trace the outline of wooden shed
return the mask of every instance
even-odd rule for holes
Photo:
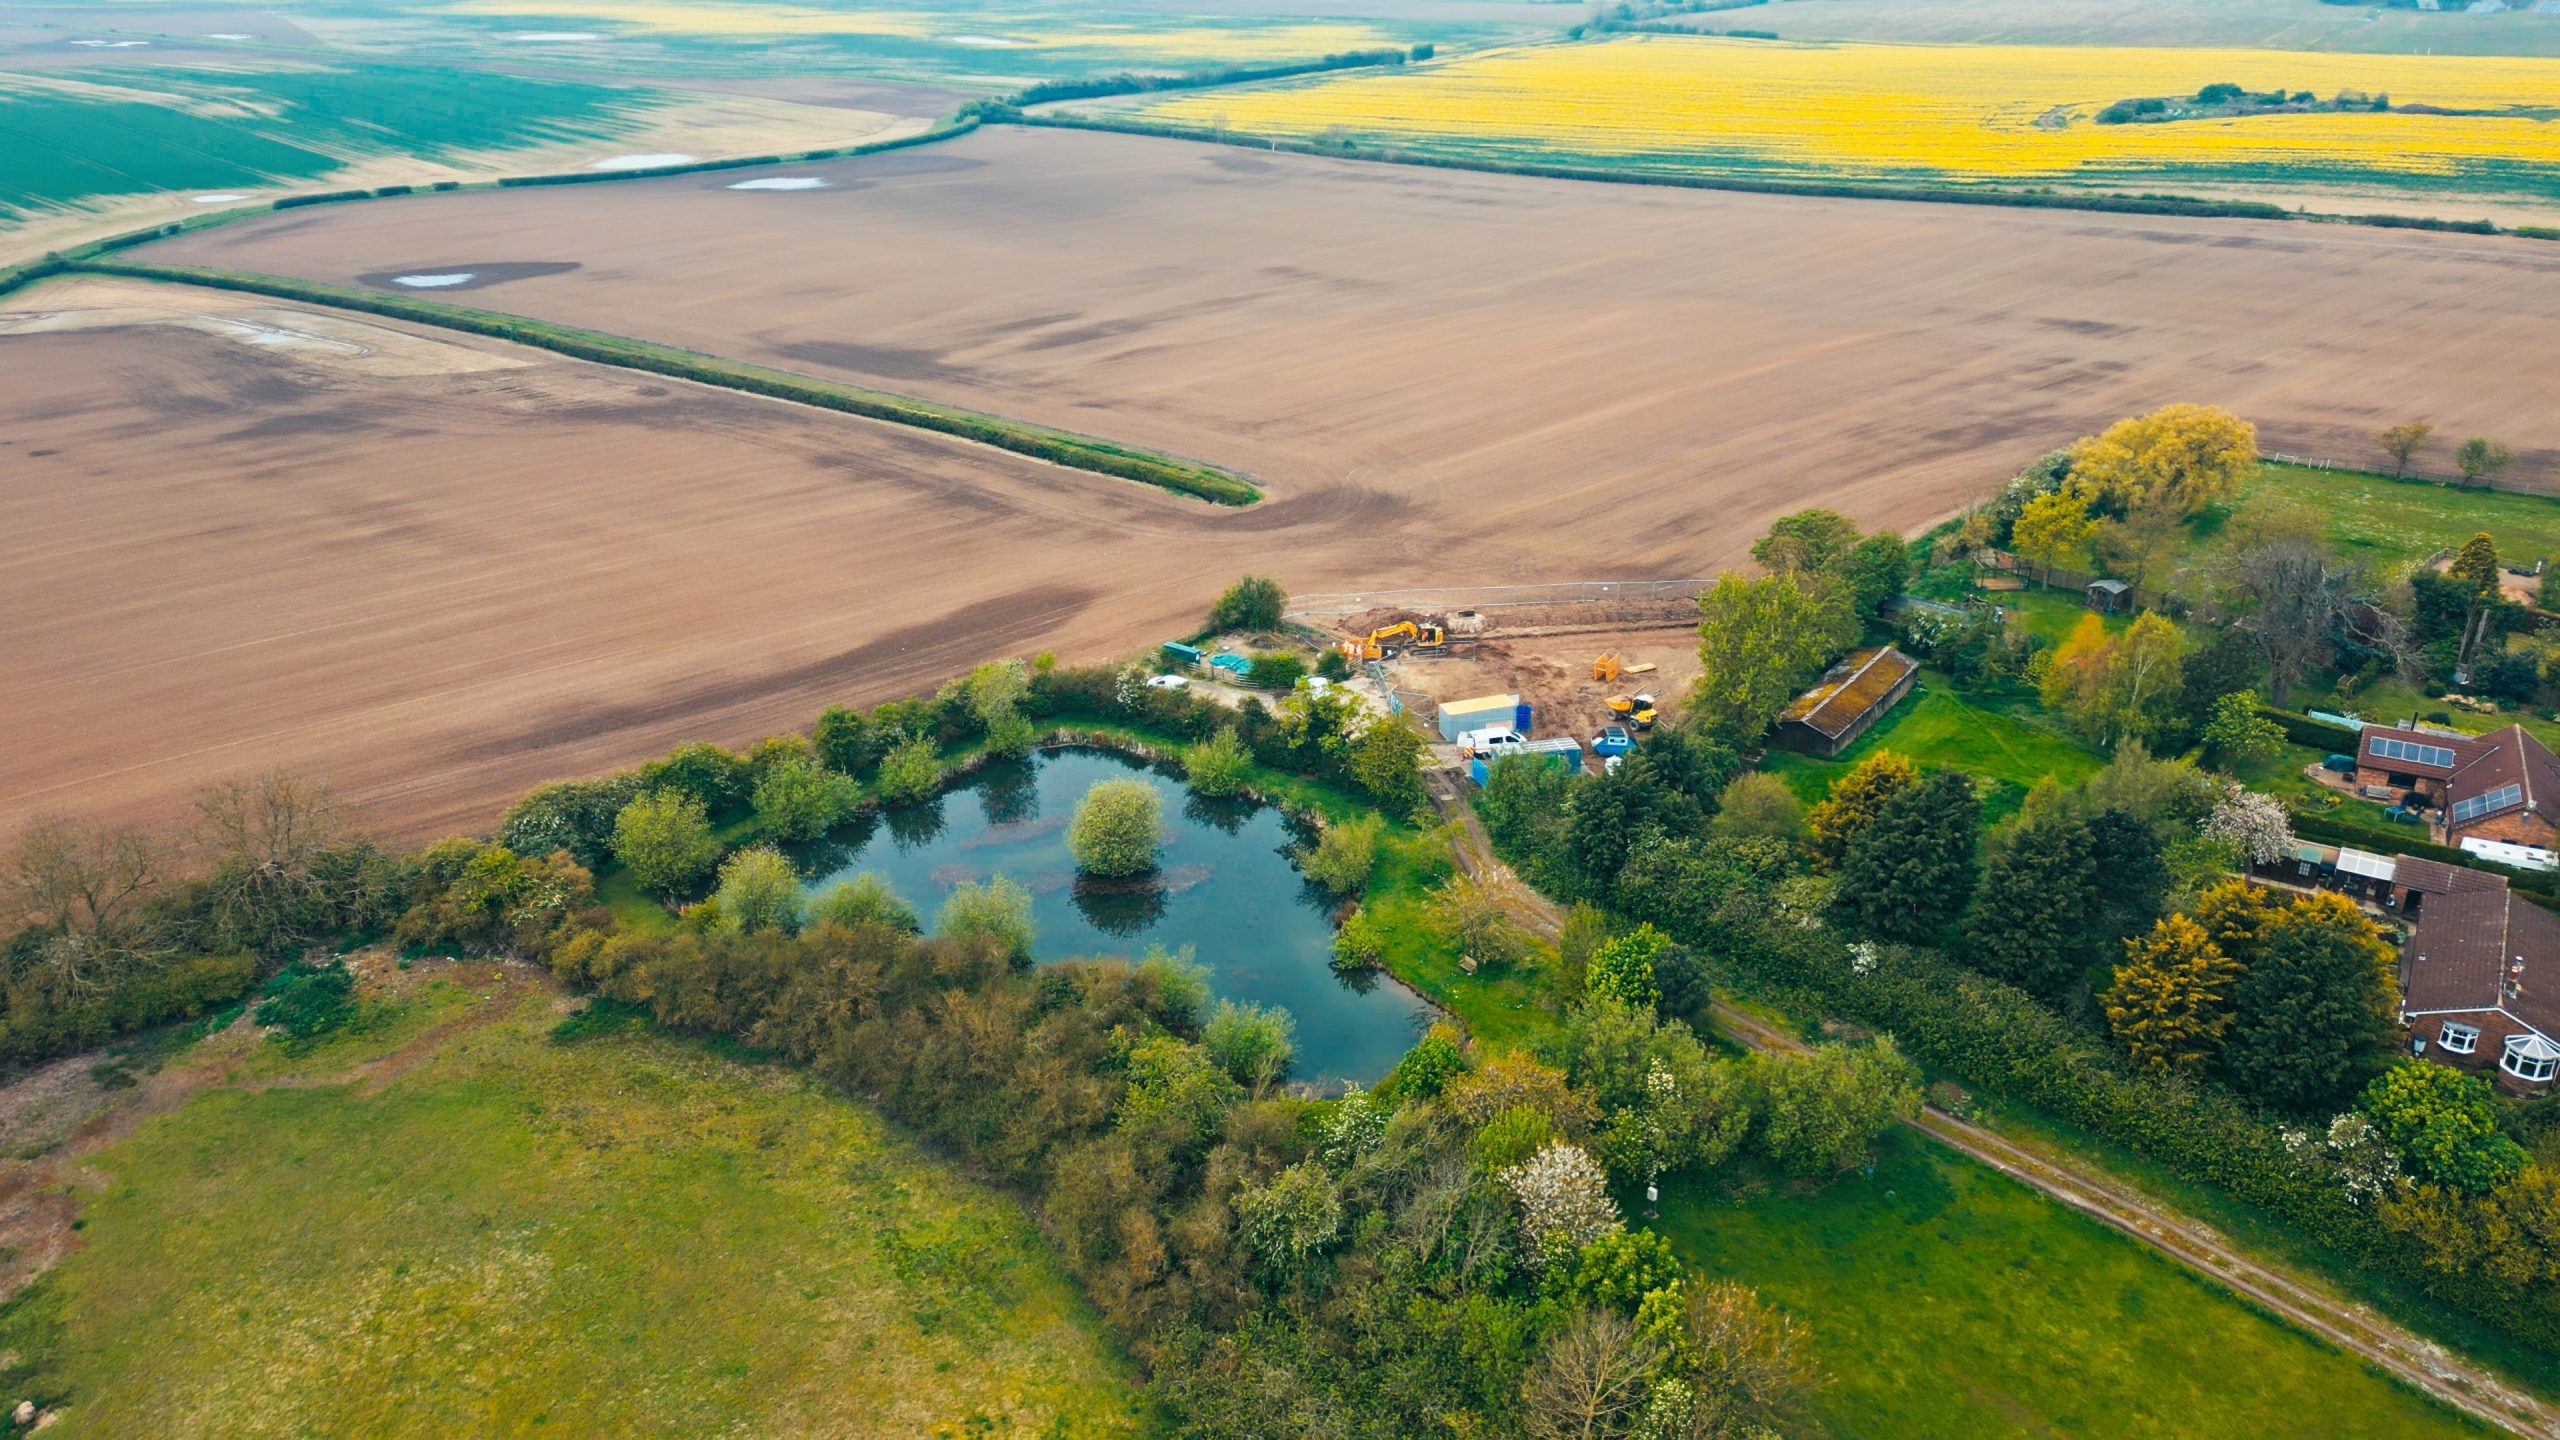
[[[1831,758],[1849,746],[1914,687],[1919,670],[1915,661],[1892,646],[1856,650],[1832,667],[1819,683],[1794,700],[1780,716],[1776,741],[1787,748],[1813,755]]]

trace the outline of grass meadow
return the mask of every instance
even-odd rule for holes
[[[2014,812],[2034,785],[2048,776],[2064,786],[2079,782],[2103,767],[2106,757],[2044,715],[2030,700],[1962,693],[1941,675],[1926,670],[1918,687],[1838,758],[1829,760],[1773,749],[1760,768],[1778,775],[1809,805],[1821,799],[1838,776],[1879,749],[1898,751],[1926,768],[1960,770],[1975,775],[1987,816],[1998,818]]]
[[[567,1027],[546,985],[467,965],[376,1008],[362,1032],[299,1055],[233,1031],[173,1064],[206,1069],[200,1092],[89,1157],[81,1247],[0,1314],[11,1389],[62,1409],[58,1436],[694,1435],[728,1433],[1125,1435],[1139,1429],[1129,1372],[1024,1214],[893,1134],[868,1111],[784,1068],[740,1063],[703,1046],[612,1023]]]
[[[1695,1264],[1750,1285],[1813,1325],[1835,1379],[1814,1407],[1833,1434],[1967,1440],[2076,1434],[2131,1440],[2209,1435],[2318,1436],[2326,1440],[2416,1440],[2490,1433],[2176,1268],[2118,1234],[1905,1129],[1886,1136],[1873,1166],[1816,1188],[1749,1173],[1666,1193],[1660,1227]]]
[[[1496,49],[1395,72],[1353,73],[1237,91],[1155,97],[1124,111],[1145,122],[1301,140],[1331,136],[1461,160],[1566,164],[1771,181],[2112,189],[2186,185],[2267,189],[2310,186],[2560,199],[2560,60],[2529,57],[2369,56],[2263,50],[1999,45],[1928,46],[1639,35],[1588,43]],[[2483,113],[2301,113],[2099,126],[2095,113],[2119,99],[2186,96],[2220,81],[2262,90],[2387,93],[2393,102]]]

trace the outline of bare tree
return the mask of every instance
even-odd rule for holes
[[[2351,638],[2372,608],[2364,574],[2308,535],[2279,533],[2228,555],[2223,567],[2224,603],[2245,616],[2244,629],[2269,669],[2269,699],[2277,707],[2286,704],[2291,686],[2319,664],[2342,638]]]
[[[1613,1311],[1580,1310],[1546,1349],[1523,1382],[1523,1428],[1533,1440],[1610,1440],[1627,1434],[1646,1401],[1654,1370],[1662,1356],[1655,1346],[1637,1336],[1631,1321]]]
[[[1753,1433],[1751,1427],[1769,1424],[1796,1409],[1824,1380],[1812,1357],[1812,1335],[1799,1321],[1763,1303],[1754,1291],[1737,1283],[1692,1281],[1684,1316],[1688,1352],[1695,1357],[1691,1377],[1695,1393],[1692,1433],[1721,1436]]]
[[[283,769],[210,784],[197,796],[199,842],[212,869],[209,885],[214,914],[229,942],[271,953],[308,939],[323,907],[318,867],[324,855],[358,838],[334,795],[324,784]]]
[[[143,905],[166,884],[172,864],[172,848],[162,839],[138,828],[100,826],[63,817],[46,817],[29,824],[0,862],[0,915],[11,927],[26,922],[50,933],[44,952],[53,979],[70,992],[86,993],[97,989],[114,970],[156,948],[143,920]]]

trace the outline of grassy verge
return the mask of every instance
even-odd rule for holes
[[[112,259],[70,261],[65,270],[194,285],[262,295],[395,318],[545,349],[583,360],[682,379],[955,436],[1065,466],[1132,480],[1220,504],[1245,505],[1261,497],[1241,476],[1201,463],[1060,430],[606,333],[418,298],[380,294],[344,286],[255,274]]]
[[[0,1314],[12,1391],[61,1409],[61,1436],[750,1433],[1123,1435],[1140,1430],[1129,1371],[1021,1211],[906,1143],[867,1111],[786,1069],[744,1066],[639,1028],[595,1026],[561,1040],[549,991],[474,965],[419,983],[388,1026],[295,1056],[270,1043],[227,1035],[177,1065],[237,1069],[92,1157],[81,1247]]]

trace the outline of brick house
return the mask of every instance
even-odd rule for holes
[[[2468,1072],[2493,1068],[2492,1079],[2501,1089],[2528,1095],[2549,1093],[2560,1070],[2560,918],[2514,894],[2501,877],[2404,857],[2398,863],[2402,881],[2428,885],[2419,902],[2401,907],[2415,928],[2400,957],[2401,1021],[2410,1029],[2413,1049],[2424,1057]]]
[[[2446,843],[2458,846],[2473,840],[2549,852],[2560,846],[2560,760],[2547,746],[2516,725],[2486,735],[2468,736],[2427,728],[2366,726],[2359,737],[2356,778],[2360,787],[2384,787],[2407,794],[2412,805],[2436,811],[2435,822]]]

